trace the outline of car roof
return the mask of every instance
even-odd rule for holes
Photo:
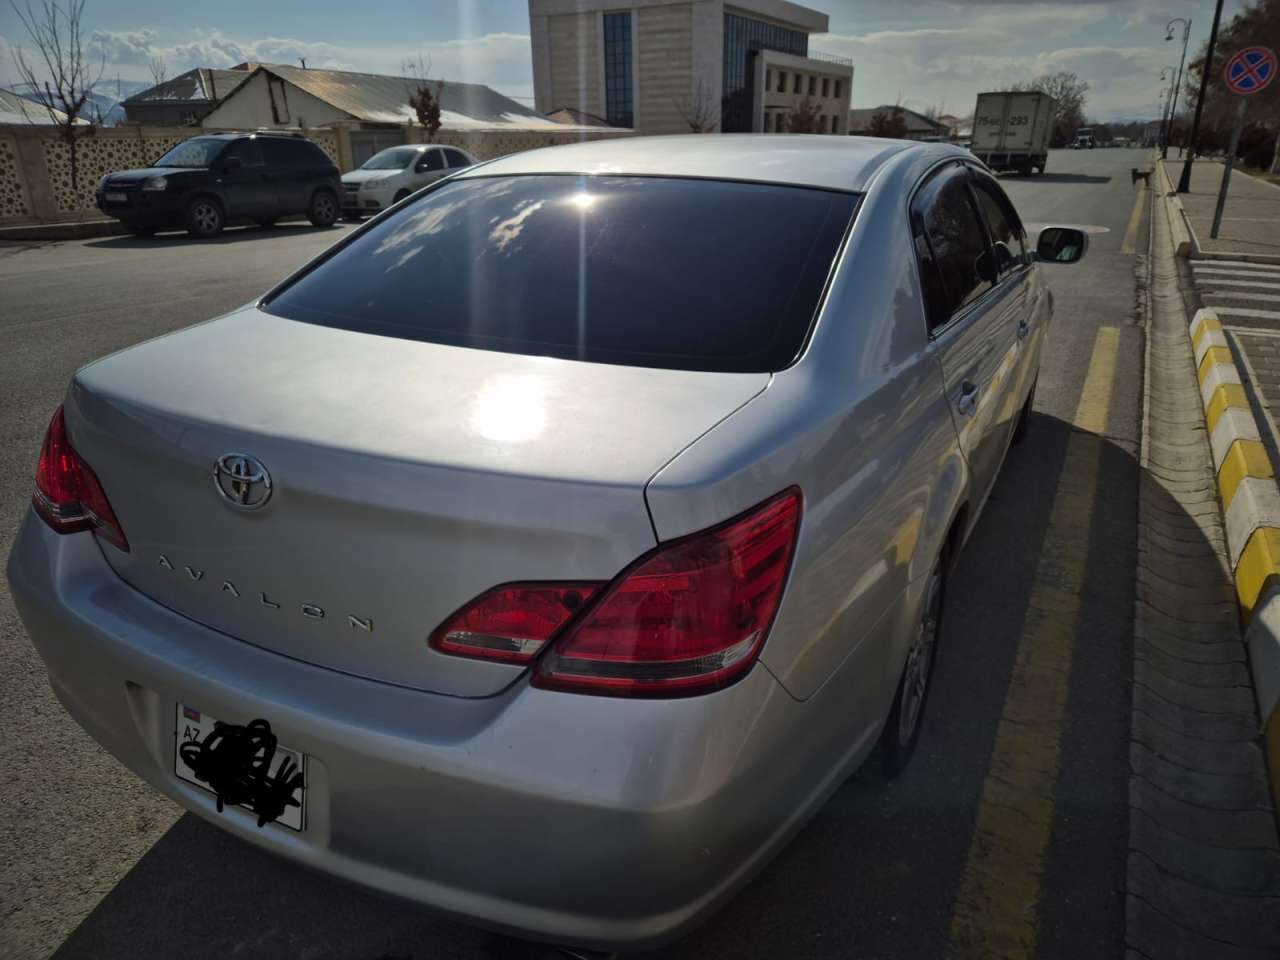
[[[460,177],[484,177],[529,174],[609,174],[684,177],[751,181],[859,192],[863,191],[876,171],[891,158],[909,152],[930,152],[939,155],[972,156],[966,150],[950,145],[864,137],[765,134],[691,135],[680,136],[626,137],[538,149],[514,154],[472,168]]]

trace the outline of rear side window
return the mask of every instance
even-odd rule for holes
[[[991,286],[980,273],[981,260],[988,251],[986,235],[973,204],[964,168],[957,166],[944,171],[925,184],[913,199],[911,210],[913,228],[928,316],[928,324],[931,331],[948,322],[954,314],[983,294]]]
[[[300,138],[291,139],[263,138],[261,141],[268,163],[281,166],[314,168],[328,164],[327,157],[320,148],[310,141]]]
[[[466,155],[455,149],[445,149],[445,153],[447,157],[450,168],[458,168],[470,166],[472,162]]]
[[[437,171],[445,168],[444,157],[443,151],[437,149],[433,149],[425,152],[422,159],[424,168],[429,171]]]
[[[379,335],[499,351],[647,367],[734,372],[769,372],[790,365],[803,345],[857,199],[853,194],[782,186],[686,179],[552,176],[458,179],[426,194],[401,211],[375,225],[268,301],[267,312],[293,319]]]
[[[254,137],[233,142],[227,149],[221,158],[223,162],[233,157],[239,158],[243,167],[260,166],[264,163],[263,156],[259,141]]]
[[[1026,263],[1026,252],[1023,240],[1023,229],[1017,215],[1007,197],[998,185],[983,175],[975,174],[973,181],[974,194],[990,235],[994,250],[997,269],[1001,278]]]

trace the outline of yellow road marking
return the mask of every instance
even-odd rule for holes
[[[1228,448],[1218,472],[1218,480],[1223,502],[1224,512],[1229,508],[1237,490],[1245,477],[1273,478],[1274,474],[1267,451],[1260,440],[1236,439]]]
[[[1123,241],[1121,250],[1121,254],[1134,254],[1136,250],[1136,241],[1144,204],[1147,192],[1147,186],[1145,181],[1140,183],[1134,206]]]
[[[1119,333],[1115,327],[1099,329],[1060,474],[1011,677],[978,812],[975,829],[950,924],[952,956],[1028,960],[1035,956],[1039,903],[1045,856],[1054,817],[1054,792],[1058,770],[1060,734],[1067,698],[1074,640],[1087,559],[1094,503],[1115,374]]]
[[[1269,527],[1259,527],[1250,535],[1237,563],[1235,574],[1238,600],[1247,619],[1251,614],[1252,610],[1269,581],[1280,575],[1280,529]]]
[[[1211,369],[1218,364],[1234,363],[1229,346],[1213,346],[1208,348],[1201,359],[1198,370],[1198,382],[1203,385]]]
[[[1248,408],[1248,401],[1241,384],[1223,384],[1216,388],[1206,409],[1206,418],[1209,432],[1211,435],[1227,408],[1234,407]]]

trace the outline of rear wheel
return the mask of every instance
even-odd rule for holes
[[[318,190],[313,196],[308,211],[308,218],[314,226],[324,228],[332,226],[337,220],[339,213],[338,201],[329,190]]]
[[[921,617],[907,657],[888,720],[881,738],[883,773],[891,779],[901,773],[913,754],[919,737],[924,708],[931,684],[936,648],[940,634],[944,589],[945,567],[943,559],[938,558],[925,586]]]
[[[199,197],[192,201],[187,210],[186,223],[188,232],[191,236],[203,239],[215,237],[222,232],[225,222],[223,210],[217,200],[211,197]]]

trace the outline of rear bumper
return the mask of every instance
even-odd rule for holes
[[[760,664],[742,682],[707,697],[670,701],[628,701],[540,691],[520,681],[496,698],[466,699],[429,694],[325,670],[240,642],[181,617],[132,590],[110,570],[91,534],[58,536],[30,513],[16,539],[7,570],[17,606],[60,699],[78,722],[135,773],[185,807],[251,842],[326,872],[522,936],[607,949],[655,946],[684,932],[741,885],[869,751],[875,731],[804,729],[819,698],[798,704]],[[263,829],[243,810],[217,814],[212,796],[173,776],[175,700],[233,722],[266,717],[283,743],[308,754],[308,823],[301,835],[272,824]]]

